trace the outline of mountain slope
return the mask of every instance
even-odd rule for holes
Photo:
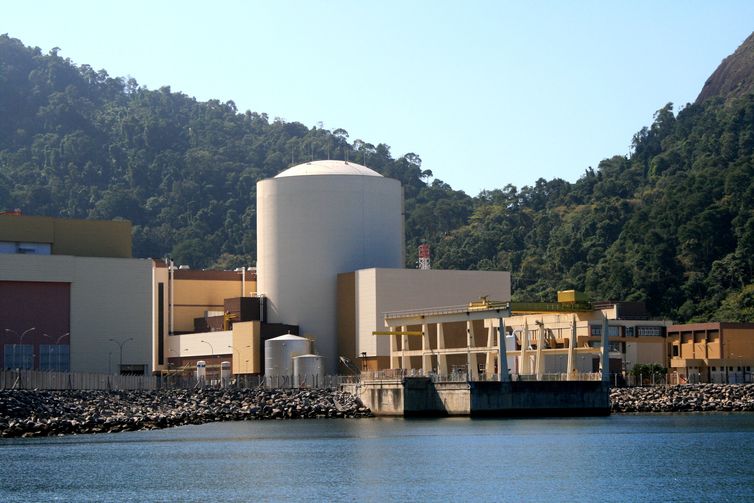
[[[705,83],[696,101],[697,105],[713,97],[720,97],[724,100],[744,96],[754,92],[754,33],[752,33],[737,49],[732,55],[726,57]]]
[[[408,266],[415,260],[415,246],[424,239],[430,243],[435,268],[512,270],[515,299],[554,300],[556,289],[582,289],[595,299],[644,300],[655,315],[683,320],[754,321],[754,95],[747,91],[754,67],[744,64],[751,53],[752,36],[710,78],[698,101],[675,114],[671,103],[657,111],[653,123],[633,136],[631,155],[608,157],[574,183],[542,179],[519,190],[502,179],[492,182],[502,188],[486,191],[473,198],[434,178],[413,152],[394,159],[388,145],[349,140],[345,129],[331,131],[268,118],[266,114],[237,111],[233,102],[199,101],[165,87],[154,91],[58,57],[55,51],[46,55],[6,36],[0,36],[0,207],[21,208],[26,213],[88,218],[129,218],[134,224],[134,248],[136,256],[172,256],[195,267],[230,267],[253,262],[255,250],[255,182],[311,158],[351,158],[402,182],[405,192]]]

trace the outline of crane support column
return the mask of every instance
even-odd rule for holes
[[[432,370],[432,361],[431,346],[429,332],[429,324],[422,324],[422,370],[424,375],[429,375]]]
[[[499,318],[498,337],[498,373],[500,382],[510,382],[510,377],[507,359],[507,351],[505,337],[505,327],[504,318]]]
[[[607,316],[603,315],[602,336],[602,349],[601,353],[602,381],[609,384],[610,380],[609,357],[609,345],[608,328],[609,328]]]
[[[438,363],[438,374],[442,376],[448,376],[447,355],[440,351],[446,348],[443,327],[443,323],[437,323],[437,339],[438,357],[437,355]]]
[[[567,364],[567,380],[571,381],[576,379],[575,364],[575,350],[577,338],[576,335],[576,317],[574,316],[572,321],[571,328],[571,333],[569,341]]]

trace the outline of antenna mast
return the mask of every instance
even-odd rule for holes
[[[419,245],[418,249],[419,263],[419,270],[431,270],[430,259],[430,249],[428,244],[424,243],[424,244]]]

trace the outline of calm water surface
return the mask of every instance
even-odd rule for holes
[[[155,431],[61,437],[50,439],[0,439],[0,501],[329,501],[732,501],[754,501],[754,413],[692,415],[620,415],[604,418],[487,420],[467,419],[412,420],[395,419],[280,421],[217,423]]]

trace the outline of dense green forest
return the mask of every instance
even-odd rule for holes
[[[553,300],[557,289],[579,288],[595,299],[644,300],[654,314],[681,320],[754,321],[754,95],[750,92],[716,93],[705,87],[706,96],[675,113],[670,103],[658,110],[651,125],[633,136],[631,155],[608,158],[573,183],[555,179],[520,188],[505,184],[503,166],[498,188],[472,197],[433,177],[413,152],[394,158],[388,145],[350,139],[345,129],[328,130],[270,118],[265,113],[239,112],[233,102],[200,101],[164,87],[156,91],[60,57],[55,49],[46,54],[6,35],[0,36],[0,209],[20,208],[27,214],[106,219],[123,218],[134,222],[134,255],[159,257],[169,254],[194,267],[231,267],[255,261],[255,192],[257,180],[273,176],[293,164],[321,158],[352,159],[404,183],[409,267],[416,261],[416,245],[430,242],[435,268],[512,270],[515,299]],[[738,51],[750,58],[754,47],[752,36]],[[714,80],[723,88],[725,74]]]

